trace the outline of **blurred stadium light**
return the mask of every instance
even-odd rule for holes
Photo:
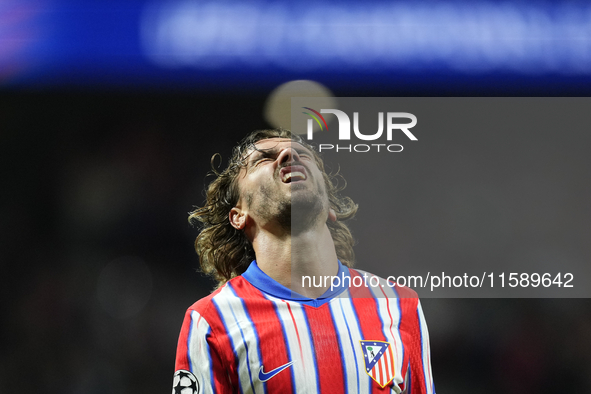
[[[591,5],[577,2],[506,2],[488,1],[388,2],[374,1],[361,4],[349,2],[315,2],[304,5],[285,1],[141,1],[137,0],[121,3],[108,0],[77,3],[72,0],[2,0],[0,4],[0,82],[11,86],[121,84],[207,87],[236,86],[236,82],[270,81],[267,87],[294,77],[325,75],[338,85],[349,83],[353,73],[358,84],[379,74],[385,87],[401,76],[423,74],[419,84],[426,84],[434,74],[444,75],[450,86],[468,75],[490,83],[508,76],[537,78],[536,83],[554,84],[553,77],[569,77],[574,85],[591,78]]]

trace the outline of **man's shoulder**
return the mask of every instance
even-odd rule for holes
[[[188,308],[188,313],[194,311],[205,317],[211,311],[216,309],[213,305],[218,305],[225,300],[237,298],[234,288],[244,286],[244,282],[246,282],[240,275],[230,280],[215,290],[210,294],[198,300]]]
[[[208,310],[213,303],[214,297],[218,296],[222,290],[223,286],[214,291],[209,295],[202,298],[193,303],[188,309],[188,311],[195,311],[202,315]]]

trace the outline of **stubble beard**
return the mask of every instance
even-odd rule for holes
[[[275,221],[287,232],[292,235],[297,235],[313,227],[322,215],[324,208],[323,201],[327,198],[320,193],[302,190],[297,190],[298,185],[293,185],[292,190],[291,197],[273,190],[269,187],[264,186],[260,188],[261,197],[260,204],[254,208],[256,213],[261,217],[267,221]],[[248,196],[247,200],[253,201],[252,196]]]
[[[290,207],[287,213],[288,215],[290,229],[292,235],[296,235],[314,227],[322,216],[324,210],[323,197],[320,192],[310,192],[306,193],[302,191],[301,193],[292,189],[292,195],[290,201]]]

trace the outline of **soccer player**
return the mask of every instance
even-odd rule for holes
[[[235,148],[229,164],[208,187],[205,205],[191,213],[190,220],[199,220],[204,225],[195,243],[202,270],[215,278],[219,285],[212,294],[198,301],[187,310],[179,338],[172,393],[383,393],[434,393],[431,371],[428,333],[417,294],[407,288],[396,287],[375,277],[380,286],[367,285],[367,273],[349,268],[353,262],[352,237],[344,221],[356,213],[357,207],[351,199],[342,196],[329,175],[324,170],[323,162],[311,146],[285,129],[254,131]],[[339,277],[319,286],[304,282],[306,278]]]

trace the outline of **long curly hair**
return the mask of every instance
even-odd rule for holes
[[[323,175],[331,208],[336,212],[337,221],[328,221],[327,224],[334,242],[337,256],[344,265],[352,266],[355,260],[353,248],[354,240],[345,220],[350,219],[356,214],[358,207],[349,197],[340,196],[339,192],[347,185],[340,173],[327,174],[322,160],[314,148],[289,130],[280,128],[254,131],[243,139],[233,150],[228,166],[222,172],[216,171],[215,160],[221,156],[216,153],[211,160],[213,175],[217,176],[207,187],[205,204],[189,213],[189,223],[201,225],[201,230],[195,241],[195,248],[199,258],[201,270],[216,279],[219,287],[232,278],[241,275],[255,258],[254,249],[242,230],[235,229],[229,222],[229,212],[240,200],[237,178],[241,170],[246,164],[249,150],[256,150],[255,143],[264,139],[277,138],[287,138],[304,146],[312,151],[317,165]],[[343,180],[343,184],[339,186],[339,179]]]

